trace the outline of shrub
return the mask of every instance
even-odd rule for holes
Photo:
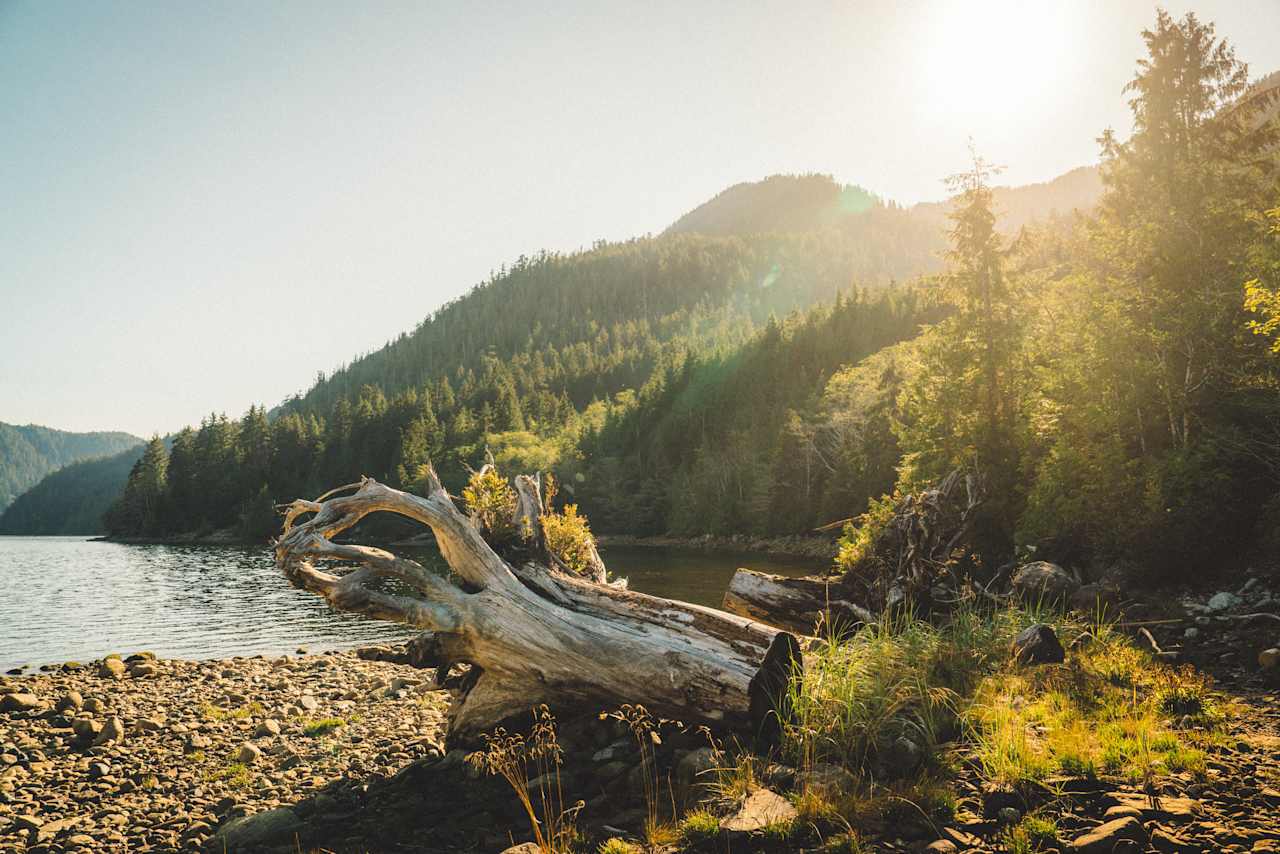
[[[462,493],[468,514],[474,519],[486,538],[493,542],[504,542],[514,537],[516,533],[514,518],[516,506],[516,492],[493,467],[488,467],[472,474]]]
[[[595,552],[595,542],[585,517],[578,514],[576,505],[570,504],[565,507],[562,514],[545,513],[540,520],[548,550],[576,574],[582,575],[589,574]]]

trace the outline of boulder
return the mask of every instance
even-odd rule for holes
[[[788,800],[768,789],[758,789],[749,795],[735,814],[721,823],[721,829],[729,833],[750,833],[762,830],[771,825],[789,822],[797,817],[797,810]]]
[[[1019,663],[1028,665],[1050,663],[1062,663],[1065,659],[1065,652],[1053,628],[1044,624],[1035,624],[1021,631],[1013,641],[1013,656]]]
[[[1068,601],[1068,605],[1072,610],[1087,616],[1101,615],[1105,617],[1113,617],[1117,615],[1120,609],[1120,593],[1113,588],[1100,584],[1095,583],[1082,585],[1072,593]]]
[[[919,768],[923,761],[923,752],[919,745],[905,736],[901,736],[892,741],[888,746],[881,748],[877,761],[881,775],[887,778],[901,779],[911,775]]]
[[[1111,854],[1123,842],[1135,843],[1144,848],[1148,843],[1148,836],[1142,824],[1136,818],[1129,816],[1110,821],[1096,827],[1091,831],[1076,838],[1071,844],[1071,850],[1079,854]]]
[[[119,717],[112,717],[105,722],[93,742],[94,746],[98,746],[110,743],[118,743],[123,741],[125,736],[125,732],[123,723]]]
[[[82,696],[79,692],[72,690],[62,697],[55,706],[56,711],[63,713],[67,712],[74,713],[80,711],[84,706],[84,700]]]
[[[143,678],[156,675],[159,671],[159,667],[150,661],[143,660],[130,665],[128,669],[129,675],[133,678]]]
[[[8,693],[0,697],[0,710],[8,712],[23,712],[35,710],[41,708],[41,702],[36,695],[28,693]]]
[[[856,784],[856,780],[850,772],[836,764],[816,764],[812,769],[798,773],[794,784],[802,791],[810,791],[830,800],[852,791]]]
[[[268,719],[261,722],[256,729],[254,734],[255,738],[261,738],[279,736],[282,730],[279,721],[272,719]]]
[[[1212,596],[1205,605],[1209,611],[1216,612],[1231,610],[1238,607],[1243,603],[1240,597],[1235,594],[1228,591],[1222,591]]]
[[[1012,589],[1024,602],[1067,603],[1079,587],[1078,583],[1072,575],[1058,565],[1045,561],[1036,561],[1024,565],[1016,570],[1012,579]]]
[[[294,810],[287,806],[237,818],[227,823],[210,840],[208,850],[226,853],[255,851],[274,843],[289,842],[294,834],[303,828],[303,823]]]
[[[678,760],[675,767],[676,794],[679,800],[685,803],[691,803],[700,799],[714,781],[712,772],[719,764],[718,754],[710,747],[703,747],[687,753]]]

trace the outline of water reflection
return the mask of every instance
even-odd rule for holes
[[[406,638],[413,630],[332,610],[320,597],[290,587],[276,570],[266,547],[127,545],[64,537],[0,537],[0,580],[9,594],[0,601],[0,669],[70,660],[91,660],[112,652],[150,650],[163,657],[208,658],[289,652],[303,643],[314,650]],[[630,578],[633,589],[718,606],[733,570],[740,565],[792,575],[815,570],[815,566],[738,557],[636,549],[609,549],[603,555],[613,571]],[[411,557],[442,572],[448,570],[434,549],[413,549]]]

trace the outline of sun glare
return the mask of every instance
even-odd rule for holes
[[[941,121],[964,116],[983,127],[971,127],[970,131],[997,131],[1017,121],[1026,121],[1025,112],[1053,100],[1043,96],[1067,80],[1067,61],[1074,52],[1088,49],[1077,42],[1078,16],[1068,4],[1012,2],[1005,0],[980,1],[944,0],[933,6],[918,62],[921,109]]]

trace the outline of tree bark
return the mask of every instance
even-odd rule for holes
[[[854,602],[839,578],[828,579],[816,577],[791,578],[739,568],[732,579],[723,601],[725,610],[770,624],[799,635],[812,635],[830,631],[840,635],[862,624],[872,622],[874,618],[870,611]]]
[[[436,659],[439,682],[454,664],[470,664],[470,672],[460,681],[449,715],[450,737],[466,740],[545,703],[554,710],[596,711],[629,703],[643,705],[657,716],[736,730],[767,739],[776,734],[777,712],[787,682],[802,665],[795,636],[738,616],[695,605],[642,594],[574,575],[540,561],[509,562],[492,550],[471,520],[460,512],[432,470],[426,498],[396,490],[370,479],[338,489],[315,501],[296,500],[286,509],[284,531],[275,546],[277,565],[293,585],[319,594],[339,609],[404,623],[434,633],[419,643],[420,654]],[[430,526],[453,577],[438,576],[413,561],[374,547],[334,543],[333,539],[368,514],[380,511],[397,513]],[[542,513],[533,482],[518,483],[518,513]],[[392,577],[413,590],[411,595],[370,589],[368,581]],[[320,560],[359,566],[342,576],[318,569]]]

